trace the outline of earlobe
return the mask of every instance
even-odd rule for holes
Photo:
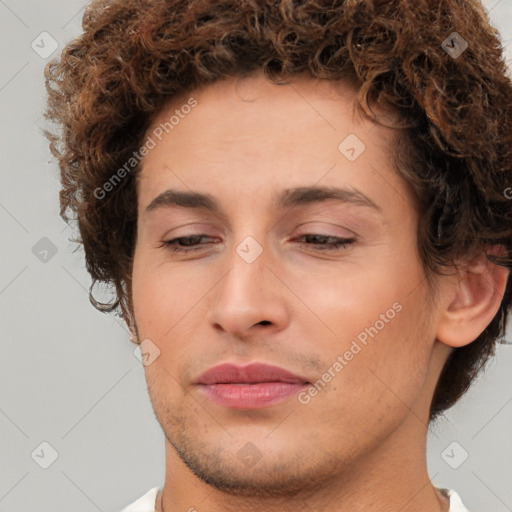
[[[505,267],[496,265],[487,260],[484,253],[479,257],[464,265],[464,270],[460,271],[457,276],[448,278],[443,284],[443,294],[446,300],[444,308],[441,312],[437,330],[437,340],[442,343],[455,348],[467,345],[476,339],[485,329],[497,313],[504,295],[509,274],[509,270]]]

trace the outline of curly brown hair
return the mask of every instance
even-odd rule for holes
[[[395,156],[397,172],[413,187],[420,219],[418,227],[418,246],[427,277],[455,264],[459,257],[484,251],[491,262],[512,269],[512,201],[506,192],[512,185],[512,88],[497,31],[491,26],[478,0],[95,0],[88,6],[83,17],[83,33],[63,49],[60,59],[50,62],[45,69],[48,98],[47,118],[57,124],[55,131],[47,131],[52,152],[58,160],[61,172],[60,214],[69,223],[69,211],[75,215],[92,283],[89,294],[92,305],[104,312],[117,312],[131,328],[131,274],[137,222],[135,177],[140,166],[135,166],[105,199],[97,193],[138,149],[152,120],[168,101],[199,86],[261,70],[276,84],[288,83],[299,74],[330,80],[344,80],[358,86],[360,110],[374,122],[382,124],[374,106],[389,109],[397,115]],[[511,276],[497,315],[480,336],[469,345],[453,351],[443,369],[431,405],[431,420],[458,400],[493,353],[497,340],[505,335],[506,316],[512,301]],[[102,283],[115,288],[115,300],[104,304],[93,297],[94,286]],[[449,52],[449,47],[468,42],[468,47],[460,56]],[[500,256],[488,254],[488,248],[500,243],[505,249]]]

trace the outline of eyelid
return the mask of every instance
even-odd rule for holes
[[[355,232],[343,226],[329,222],[322,222],[314,221],[312,222],[303,223],[296,227],[302,235],[307,234],[313,234],[336,237],[343,238],[358,238]],[[304,228],[301,230],[297,228]],[[324,227],[327,225],[329,227]]]
[[[195,221],[179,225],[166,232],[161,239],[180,238],[191,236],[196,236],[200,235],[213,237],[215,236],[226,235],[223,231],[216,226],[208,223]]]

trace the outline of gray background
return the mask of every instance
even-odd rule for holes
[[[54,38],[59,47],[49,58],[56,57],[66,42],[79,33],[84,4],[76,0],[26,1],[0,0],[0,59],[1,155],[0,212],[2,247],[0,276],[1,340],[0,373],[0,512],[22,512],[35,511],[116,512],[154,486],[162,486],[164,475],[164,439],[149,402],[141,362],[135,357],[126,329],[118,317],[98,313],[88,301],[89,277],[85,270],[82,253],[68,239],[75,235],[58,216],[58,171],[41,131],[44,125],[41,115],[45,100],[43,69]],[[497,357],[468,395],[431,429],[428,448],[429,469],[435,485],[456,489],[472,512],[512,512],[512,344],[499,347]],[[510,63],[512,59],[512,25],[512,0],[491,0],[484,2],[496,26],[501,30]],[[512,330],[509,324],[508,341],[512,342]]]

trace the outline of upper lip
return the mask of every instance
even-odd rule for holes
[[[275,382],[298,383],[307,384],[308,380],[301,376],[296,375],[280,367],[262,363],[254,363],[244,366],[240,366],[229,363],[224,363],[213,367],[204,372],[197,380],[195,384],[212,385],[210,384],[252,383]]]

